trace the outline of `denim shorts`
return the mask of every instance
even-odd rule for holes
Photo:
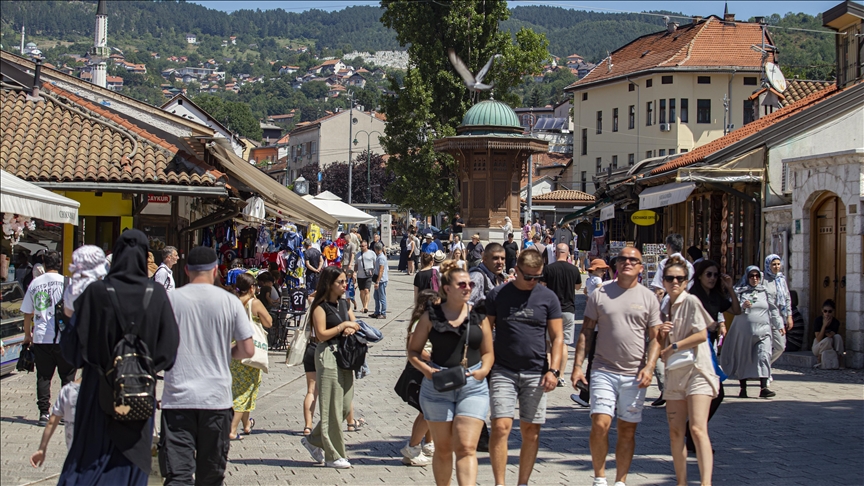
[[[489,408],[489,390],[485,378],[481,381],[476,380],[473,376],[467,376],[466,385],[456,390],[445,392],[440,392],[435,389],[431,380],[424,377],[420,392],[420,403],[425,420],[433,422],[452,422],[456,416],[465,416],[485,421]],[[483,363],[479,363],[469,368],[469,372],[479,369]],[[430,364],[434,369],[436,364]]]
[[[535,424],[545,424],[546,406],[546,389],[540,384],[544,373],[535,371],[517,372],[495,365],[490,375],[492,419],[503,418],[515,418],[517,401],[519,406],[519,421]]]
[[[617,415],[620,420],[632,423],[637,423],[641,422],[645,396],[647,388],[638,388],[639,382],[636,376],[623,375],[599,370],[592,370],[590,380],[590,397],[591,415],[598,414],[604,414],[613,417]]]

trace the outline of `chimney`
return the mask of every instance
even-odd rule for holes
[[[693,18],[692,19],[694,24],[699,23],[704,18],[701,16],[693,16]]]
[[[43,63],[43,59],[37,57],[34,62],[35,62],[35,70],[34,75],[33,84],[30,95],[26,97],[30,101],[41,101],[44,99],[40,97],[41,73]]]
[[[671,34],[672,33],[676,32],[678,27],[678,23],[676,22],[669,22],[671,23],[667,23],[666,28],[667,26],[667,32]]]
[[[761,16],[756,16],[758,17],[754,17],[756,23],[760,25],[764,25],[765,23],[765,17]]]
[[[724,21],[727,22],[734,22],[735,20],[735,14],[733,13],[724,13]]]

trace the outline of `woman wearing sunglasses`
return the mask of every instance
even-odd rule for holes
[[[773,398],[776,394],[768,388],[768,379],[770,375],[770,362],[772,351],[772,334],[769,313],[768,294],[762,284],[762,274],[758,267],[749,265],[735,289],[743,313],[735,317],[726,337],[720,358],[722,368],[729,378],[739,380],[740,386],[739,398],[747,398],[746,380],[751,379],[759,379],[761,389],[759,398]]]
[[[713,454],[707,427],[709,411],[712,399],[718,395],[720,384],[715,372],[707,337],[707,327],[714,324],[714,317],[708,314],[698,298],[685,291],[689,281],[689,270],[684,259],[679,256],[672,256],[667,261],[663,271],[663,286],[669,298],[667,306],[662,310],[664,322],[659,331],[658,339],[663,347],[661,357],[666,364],[664,397],[667,401],[666,408],[674,467],[678,485],[687,484],[685,433],[689,416],[690,420],[689,428],[695,444],[702,485],[711,485],[713,469]]]
[[[692,287],[690,293],[698,298],[712,320],[708,326],[708,342],[712,352],[719,338],[726,335],[727,331],[725,324],[722,319],[722,313],[727,311],[738,316],[742,311],[737,297],[734,292],[732,277],[719,272],[719,266],[715,261],[702,259],[696,264]],[[713,417],[724,398],[724,388],[720,385],[717,397],[712,400],[708,416],[708,422]],[[685,431],[687,449],[691,452],[697,452],[688,426]],[[712,358],[716,361],[716,356]]]
[[[416,328],[410,339],[408,352],[409,362],[424,374],[420,395],[420,404],[432,435],[435,446],[432,464],[436,485],[449,485],[452,473],[454,452],[456,456],[456,475],[459,486],[476,484],[477,468],[476,447],[489,407],[489,392],[486,379],[494,361],[491,329],[487,320],[481,318],[468,304],[474,284],[465,270],[456,266],[441,274],[440,304],[430,305],[420,318]],[[438,391],[433,384],[433,375],[445,369],[461,366],[467,370],[465,384],[449,391]],[[420,358],[428,338],[432,345],[431,362],[425,362]]]

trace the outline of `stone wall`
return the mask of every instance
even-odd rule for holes
[[[792,215],[794,237],[791,242],[792,254],[792,266],[800,275],[800,279],[796,277],[790,287],[799,293],[801,315],[809,316],[810,307],[815,304],[810,302],[811,234],[811,217],[814,204],[819,197],[829,192],[836,194],[845,206],[847,215],[846,232],[846,316],[837,316],[846,323],[846,365],[855,368],[864,368],[864,272],[862,268],[862,241],[864,233],[864,172],[864,149],[855,149],[836,153],[810,156],[784,160],[789,166],[792,174],[793,192]],[[808,322],[807,337],[812,334]]]

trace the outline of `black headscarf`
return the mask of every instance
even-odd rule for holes
[[[169,369],[174,363],[179,343],[179,332],[166,291],[161,285],[153,285],[153,294],[145,313],[142,297],[149,282],[147,275],[147,258],[148,240],[141,231],[132,229],[122,233],[114,247],[111,269],[104,281],[97,281],[90,285],[76,301],[75,336],[78,342],[76,362],[84,364],[84,379],[80,396],[84,396],[85,392],[98,394],[105,391],[99,371],[106,371],[111,368],[115,345],[120,340],[122,332],[105,285],[106,281],[116,289],[123,314],[128,322],[133,320],[137,324],[135,333],[147,345],[156,373]],[[144,471],[149,471],[151,459],[150,451],[151,439],[149,422],[117,422],[105,413],[95,397],[89,396],[83,411],[80,398],[76,417],[87,420],[106,420],[107,433],[114,447]]]

